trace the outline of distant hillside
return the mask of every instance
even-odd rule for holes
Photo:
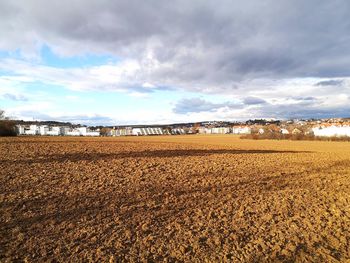
[[[73,124],[69,122],[50,121],[29,121],[19,120],[15,120],[13,121],[17,124],[15,125],[42,125],[59,126],[82,126],[84,125],[77,124]]]

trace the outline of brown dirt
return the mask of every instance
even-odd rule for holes
[[[111,138],[51,138],[39,137],[1,138],[0,144],[0,261],[35,261],[78,262],[82,261],[135,262],[146,261],[189,262],[344,262],[350,258],[350,142],[253,141],[231,136],[169,136],[165,137]]]

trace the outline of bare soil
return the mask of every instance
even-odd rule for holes
[[[350,259],[350,142],[262,141],[242,140],[234,136],[159,136],[161,137],[105,138],[24,137],[0,139],[0,262],[26,261],[31,262],[84,262],[88,261],[111,262],[331,262],[345,262]]]

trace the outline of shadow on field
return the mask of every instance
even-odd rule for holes
[[[0,236],[7,235],[8,240],[10,238],[12,229],[18,227],[28,230],[30,229],[41,232],[38,229],[51,227],[49,223],[59,224],[65,222],[78,222],[83,216],[88,220],[94,220],[108,217],[112,218],[115,213],[120,217],[128,221],[139,214],[143,214],[133,221],[138,222],[141,218],[145,218],[157,212],[157,216],[152,219],[158,222],[156,225],[182,214],[186,209],[194,209],[198,204],[202,204],[209,200],[208,192],[223,193],[236,193],[241,190],[252,189],[258,189],[271,190],[270,188],[281,189],[279,186],[287,184],[294,175],[289,176],[282,176],[270,177],[262,179],[271,185],[268,189],[264,183],[258,185],[256,178],[242,181],[237,181],[224,185],[203,186],[194,184],[190,187],[169,186],[165,188],[160,184],[153,184],[142,190],[138,188],[131,188],[131,192],[114,192],[107,188],[103,191],[99,192],[77,192],[70,195],[54,192],[54,194],[39,198],[29,195],[18,200],[3,202],[1,209],[10,210],[17,216],[13,216],[11,220],[4,222],[0,231]],[[160,205],[163,204],[167,196],[172,196],[176,199],[173,202],[166,205],[163,212],[159,214]],[[140,191],[144,196],[135,198]],[[191,200],[191,202],[175,201],[180,199],[185,200]],[[153,207],[148,207],[146,203],[154,203]],[[33,185],[32,189],[37,188]]]
[[[204,186],[193,183],[190,188],[172,185],[165,188],[160,184],[154,184],[142,190],[136,187],[132,189],[129,193],[124,192],[112,191],[107,188],[101,192],[78,192],[69,196],[61,193],[54,192],[54,194],[39,199],[29,195],[21,200],[16,200],[12,202],[3,202],[2,209],[10,209],[14,215],[11,220],[4,222],[0,231],[0,236],[4,237],[4,240],[11,240],[14,229],[19,227],[29,235],[47,235],[48,230],[50,233],[55,232],[55,238],[61,237],[59,225],[63,226],[67,228],[72,222],[75,230],[92,222],[97,225],[102,224],[102,220],[108,218],[113,218],[117,215],[120,220],[126,225],[135,225],[129,228],[134,229],[138,222],[147,218],[151,220],[155,226],[160,226],[165,225],[189,211],[199,207],[203,207],[206,202],[210,202],[210,192],[227,194],[230,193],[238,193],[247,189],[255,189],[252,191],[269,191],[277,189],[284,189],[295,175],[280,176],[263,178],[262,183],[257,184],[256,178],[242,181],[238,181],[223,185]],[[173,196],[174,200],[171,203],[165,204],[166,196]],[[134,198],[139,192],[144,193],[143,197]],[[152,204],[150,207],[146,204]]]
[[[36,163],[63,162],[87,161],[110,160],[116,159],[133,158],[165,158],[184,157],[205,156],[223,154],[229,155],[236,154],[280,154],[287,153],[285,154],[294,153],[309,153],[306,151],[288,151],[266,150],[239,150],[217,149],[196,149],[192,150],[162,150],[140,151],[135,151],[112,153],[81,152],[76,153],[56,154],[52,155],[38,156],[34,159],[24,159],[14,161],[17,163],[23,163],[27,164]]]

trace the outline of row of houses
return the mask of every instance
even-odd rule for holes
[[[250,134],[251,132],[251,128],[248,126],[235,126],[233,127],[213,127],[215,128],[199,127],[198,129],[198,133],[203,134]]]
[[[62,126],[34,125],[24,126],[26,125],[17,125],[17,130],[19,135],[31,135],[54,136],[101,136],[99,135],[108,136],[137,136],[160,135],[179,135],[199,133],[200,134],[248,134],[252,131],[248,126],[230,127],[205,127],[191,128],[149,127],[143,127],[139,128],[135,127],[105,128],[100,131],[100,129],[92,130],[87,127],[77,127],[77,128]]]
[[[157,135],[179,135],[195,133],[190,129],[178,128],[172,128],[152,127],[136,128],[128,127],[125,127],[121,128],[114,128],[109,130],[106,135],[109,136],[136,136]]]
[[[291,125],[273,126],[251,125],[227,127],[200,127],[192,128],[148,127],[125,127],[108,129],[92,129],[88,127],[48,126],[50,125],[17,125],[17,131],[19,135],[31,135],[54,136],[114,136],[139,136],[162,135],[174,135],[193,134],[197,133],[202,134],[246,134],[257,133],[262,134],[268,131],[276,133],[287,134],[301,134],[328,137],[333,137],[350,136],[350,124],[339,124],[319,123],[312,125],[303,125],[295,126]]]
[[[17,125],[17,131],[19,135],[31,135],[52,136],[100,136],[100,131],[98,130],[91,130],[87,127],[81,127],[75,128],[63,126],[59,126],[37,125],[31,125],[27,126],[21,125]]]
[[[281,127],[277,126],[271,127],[268,126],[264,127],[255,128],[255,133],[263,134],[267,132],[280,133],[286,135],[296,135],[300,134],[307,135],[311,135],[319,137],[341,137],[346,136],[350,137],[350,125],[338,125],[332,124],[334,125],[315,124],[317,125],[300,125],[295,127],[294,125]]]
[[[197,133],[202,134],[247,134],[251,133],[251,128],[247,126],[241,126],[237,127],[211,127],[213,128],[208,127],[188,128],[163,128],[159,127],[137,128],[126,127],[122,128],[114,128],[110,130],[107,134],[107,136],[123,136],[132,135],[136,136],[151,135],[172,135],[193,134]]]
[[[315,136],[330,137],[341,137],[346,136],[350,137],[350,120],[348,119],[336,118],[330,118],[332,119],[327,119],[319,121],[316,122],[318,123],[312,126],[312,131]]]
[[[138,128],[126,127],[122,127],[124,128],[116,128],[110,129],[104,134],[102,135],[110,136],[114,136],[112,137],[119,136],[135,136],[154,135],[162,135],[167,134],[163,129],[158,127]]]

